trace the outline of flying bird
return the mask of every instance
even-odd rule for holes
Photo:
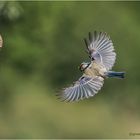
[[[124,78],[124,72],[119,72],[111,71],[116,59],[116,55],[112,41],[108,35],[104,32],[96,32],[96,31],[92,34],[93,33],[89,33],[89,37],[88,39],[84,39],[85,41],[86,46],[86,50],[90,58],[90,62],[82,62],[79,68],[82,73],[83,71],[83,74],[79,79],[78,81],[74,82],[75,83],[71,86],[67,88],[64,88],[62,92],[59,94],[59,98],[63,101],[70,102],[74,101],[78,101],[87,98],[92,97],[96,94],[97,94],[103,85],[105,79],[108,78],[112,77],[119,78]]]

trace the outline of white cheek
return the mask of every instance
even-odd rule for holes
[[[93,67],[91,65],[87,68],[91,69]]]

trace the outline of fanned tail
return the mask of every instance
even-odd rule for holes
[[[110,71],[108,72],[107,72],[106,76],[109,77],[120,78],[124,78],[124,76],[125,72],[118,72]]]

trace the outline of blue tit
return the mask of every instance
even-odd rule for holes
[[[112,41],[108,35],[104,32],[99,32],[99,33],[95,31],[94,34],[89,33],[89,38],[87,39],[85,39],[86,48],[89,56],[91,60],[90,62],[82,62],[79,68],[83,73],[83,74],[79,79],[79,80],[69,87],[64,89],[59,95],[60,99],[67,102],[78,101],[87,98],[92,97],[96,94],[97,94],[103,85],[105,79],[109,77],[124,78],[124,72],[120,72],[110,71],[112,68],[114,64],[116,59],[116,55]]]

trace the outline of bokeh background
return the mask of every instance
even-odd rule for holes
[[[140,136],[133,133],[140,133],[140,58],[140,2],[53,2],[21,2],[17,1],[9,2],[4,1],[0,3],[0,32],[4,41],[3,47],[0,51],[0,138],[61,138],[140,138]],[[88,57],[86,53],[83,38],[87,37],[89,31],[93,32],[94,30],[107,32],[113,41],[117,55],[116,65],[112,68],[117,71],[126,71],[126,78],[122,80],[116,79],[107,79],[101,91],[93,98],[74,103],[66,103],[58,101],[55,95],[63,87],[67,86],[80,77],[82,73],[78,69],[78,65],[84,61],[89,61]]]

